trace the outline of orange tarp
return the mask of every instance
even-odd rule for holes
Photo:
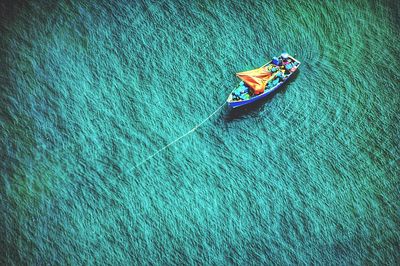
[[[236,75],[242,80],[250,87],[253,89],[255,94],[259,94],[264,92],[266,84],[270,77],[271,77],[272,73],[266,70],[266,68],[262,67],[260,68],[248,71],[237,73]]]

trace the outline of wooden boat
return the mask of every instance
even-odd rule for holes
[[[277,90],[282,85],[297,71],[301,63],[298,60],[286,53],[282,53],[279,57],[274,57],[272,60],[261,67],[253,70],[237,73],[236,75],[242,80],[237,88],[231,92],[227,100],[228,106],[234,108],[244,106],[266,97]]]

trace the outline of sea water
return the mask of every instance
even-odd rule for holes
[[[1,106],[0,111],[1,168],[0,191],[1,264],[102,264],[117,265],[140,264],[240,264],[384,264],[395,265],[400,263],[399,148],[399,59],[400,9],[398,1],[99,1],[3,1],[0,5]],[[137,167],[139,163],[189,131],[223,104],[239,81],[233,74],[260,66],[285,50],[302,62],[299,73],[275,95],[248,108],[231,111],[224,107],[197,129]]]

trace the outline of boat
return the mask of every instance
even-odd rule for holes
[[[266,97],[274,92],[290,78],[298,69],[301,63],[292,56],[287,53],[283,53],[278,57],[273,57],[271,61],[265,64],[259,68],[243,72],[236,73],[236,76],[241,79],[239,86],[234,89],[230,94],[227,100],[228,106],[231,108],[235,108],[247,105]]]

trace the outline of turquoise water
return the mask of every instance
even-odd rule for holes
[[[0,228],[1,264],[216,264],[279,264],[400,264],[399,147],[399,60],[400,6],[398,1],[330,1],[323,4],[309,1],[246,1],[242,2],[210,1],[176,1],[118,1],[114,4],[107,1],[59,1],[53,4],[42,1],[0,3],[0,48],[1,68],[0,121],[1,159]],[[230,112],[225,106],[194,132],[181,139],[135,169],[138,164],[169,143],[183,135],[221,106],[238,81],[234,73],[257,67],[284,50],[295,55],[302,63],[300,71],[292,81],[272,97],[244,110]]]

